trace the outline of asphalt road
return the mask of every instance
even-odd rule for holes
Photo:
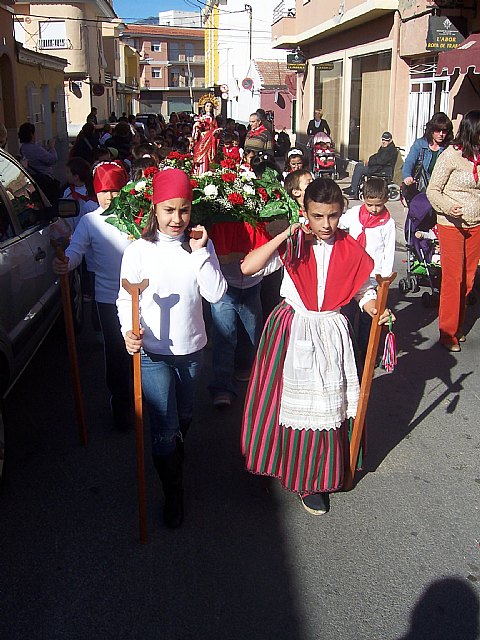
[[[214,410],[208,395],[208,353],[194,426],[186,446],[186,520],[180,531],[165,530],[160,519],[161,491],[147,452],[149,543],[144,546],[138,542],[134,433],[117,433],[112,428],[102,376],[102,351],[88,323],[78,342],[89,432],[88,447],[78,445],[63,327],[56,327],[6,402],[6,415],[9,426],[7,476],[0,498],[0,638],[7,640],[191,640],[472,640],[479,637],[480,535],[479,326],[480,303],[469,309],[470,332],[460,354],[450,354],[436,345],[436,311],[422,308],[418,295],[401,296],[393,286],[390,304],[396,309],[399,362],[394,374],[376,373],[369,412],[369,444],[366,465],[353,492],[333,494],[331,513],[318,519],[304,512],[295,496],[281,489],[276,482],[245,473],[239,450],[241,399],[228,411]],[[399,204],[390,206],[398,222],[397,268],[404,274],[402,236],[403,212]]]

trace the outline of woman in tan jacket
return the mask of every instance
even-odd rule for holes
[[[437,212],[438,235],[440,246],[442,269],[442,280],[440,296],[439,322],[440,342],[448,351],[457,352],[461,350],[459,342],[464,342],[463,326],[467,297],[473,287],[476,270],[480,259],[480,181],[479,176],[480,154],[480,110],[472,110],[465,115],[460,125],[458,133],[451,146],[446,149],[437,160],[426,194],[433,207]]]

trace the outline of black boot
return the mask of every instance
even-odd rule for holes
[[[179,422],[179,427],[180,433],[177,437],[176,446],[182,462],[184,461],[184,444],[186,436],[192,421],[191,417],[187,419],[181,420]]]
[[[182,462],[179,452],[176,450],[166,456],[153,458],[155,467],[162,483],[165,498],[165,502],[163,514],[164,522],[167,527],[172,529],[180,527],[184,519],[183,501]]]

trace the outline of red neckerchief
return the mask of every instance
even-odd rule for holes
[[[71,184],[69,186],[71,193],[71,197],[75,200],[81,200],[85,202],[89,201],[96,202],[96,198],[88,194],[84,195],[83,195],[79,193],[75,190],[75,185]]]
[[[480,164],[480,153],[479,155],[478,153],[476,157],[471,157],[463,156],[463,146],[461,145],[455,145],[454,148],[459,150],[462,152],[462,156],[465,157],[469,161],[473,163],[473,175],[476,183],[478,183],[479,178],[478,171],[478,167]]]
[[[362,226],[362,230],[360,234],[356,239],[359,244],[364,248],[366,247],[366,238],[365,229],[370,228],[374,228],[386,224],[390,218],[390,214],[386,208],[384,210],[380,215],[376,215],[370,214],[367,210],[364,204],[360,207],[359,214],[359,221]]]
[[[327,311],[337,309],[349,302],[368,278],[374,266],[373,260],[357,242],[344,231],[337,229],[326,278],[324,299],[322,304],[321,311]],[[317,293],[318,289],[317,266],[313,250],[313,243],[307,242],[305,246],[305,259],[294,258],[293,264],[287,264],[282,256],[282,260],[306,308],[312,311],[319,311]]]
[[[268,130],[266,128],[262,123],[258,128],[254,130],[250,130],[249,135],[250,137],[257,136],[258,136]]]

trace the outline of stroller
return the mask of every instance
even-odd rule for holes
[[[334,151],[334,143],[328,135],[322,132],[320,132],[314,135],[311,146],[313,151],[313,173],[315,178],[328,176],[333,179],[337,177],[336,164],[336,159]]]
[[[407,252],[407,270],[406,277],[401,279],[398,286],[402,294],[418,292],[422,286],[428,287],[431,291],[425,291],[422,295],[422,304],[426,307],[433,307],[438,305],[441,276],[440,254],[435,231],[436,215],[424,193],[419,193],[409,202],[405,225],[405,236]]]

